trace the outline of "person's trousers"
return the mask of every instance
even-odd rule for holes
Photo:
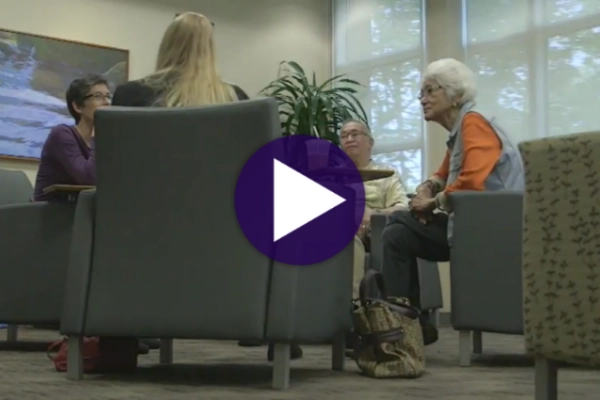
[[[448,216],[442,213],[434,214],[433,219],[425,225],[408,211],[397,211],[390,215],[382,236],[383,246],[383,273],[388,296],[405,297],[414,305],[420,308],[420,294],[417,258],[435,262],[448,261],[450,256],[450,249],[448,244],[447,235]]]
[[[359,288],[361,281],[364,276],[365,266],[365,261],[366,251],[365,246],[362,240],[358,236],[354,236],[354,249],[353,272],[353,293],[352,298],[356,300],[359,296]]]

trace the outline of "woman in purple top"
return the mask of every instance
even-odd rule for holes
[[[42,191],[47,187],[56,184],[95,185],[96,178],[95,171],[94,136],[94,113],[96,109],[110,105],[112,98],[107,81],[101,76],[91,75],[84,78],[74,80],[70,85],[66,93],[66,100],[69,111],[75,121],[75,125],[62,124],[53,128],[49,134],[43,147],[34,190],[34,201],[41,201],[57,199],[57,194],[46,194]]]

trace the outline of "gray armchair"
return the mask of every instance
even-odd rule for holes
[[[17,171],[2,169],[0,169],[0,186],[2,190],[0,190],[0,205],[16,204],[29,202],[33,196],[33,188],[31,182],[23,171]]]
[[[32,184],[23,172],[0,170],[0,234],[3,239],[3,244],[0,248],[0,259],[2,263],[0,270],[0,321],[9,324],[7,338],[11,348],[17,340],[17,324],[57,323],[61,315],[64,284],[68,260],[74,209],[74,205],[42,202],[30,203],[33,192]]]
[[[454,329],[459,331],[459,362],[461,366],[469,366],[472,352],[481,353],[482,349],[481,332],[488,332],[523,335],[521,254],[522,242],[523,194],[514,192],[487,192],[460,192],[451,194],[451,199],[454,209],[454,222],[450,266],[451,288],[451,322]],[[472,349],[471,338],[471,331],[475,334]]]
[[[97,191],[83,192],[78,201],[61,329],[69,338],[69,379],[82,378],[81,341],[83,336],[162,337],[161,363],[172,363],[172,338],[231,340],[266,340],[275,342],[273,386],[282,389],[289,385],[290,343],[334,343],[333,369],[342,370],[344,358],[344,332],[351,326],[350,309],[352,278],[352,243],[338,255],[320,265],[297,267],[272,262],[249,243],[238,225],[234,209],[235,188],[238,176],[246,160],[263,145],[281,135],[277,103],[271,98],[198,109],[177,109],[111,108],[96,113]]]
[[[430,311],[433,321],[437,326],[438,320],[438,310],[443,307],[443,299],[438,266],[437,262],[433,262],[425,260],[418,259],[421,302],[421,308],[425,311]],[[369,260],[366,267],[380,271],[382,270],[383,251],[382,234],[385,227],[387,218],[385,215],[376,214],[371,217],[371,251],[369,255]],[[370,289],[374,291],[375,287]]]

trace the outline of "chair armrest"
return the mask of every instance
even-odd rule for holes
[[[452,323],[455,329],[479,328],[483,330],[511,333],[522,333],[522,281],[521,277],[523,200],[523,192],[464,191],[451,194],[450,199],[454,210],[450,273],[451,281]]]
[[[421,310],[434,310],[442,308],[444,307],[442,289],[438,263],[421,259],[418,259],[418,267],[420,290],[420,294]]]
[[[266,334],[268,339],[279,341],[298,341],[306,343],[322,343],[332,338],[341,329],[346,330],[351,328],[351,312],[354,242],[352,242],[339,253],[329,259],[317,264],[302,266],[290,265],[274,262],[272,272],[269,293],[268,317]]]
[[[78,198],[75,213],[68,263],[65,291],[63,301],[61,324],[61,334],[82,334],[84,327],[84,320],[91,266],[93,246],[93,238],[95,218],[96,190],[82,191]]]
[[[71,204],[65,204],[42,202],[32,202],[0,206],[0,234],[4,241],[0,249],[0,259],[2,263],[0,270],[0,320],[17,323],[28,323],[59,320],[62,306],[62,299],[75,206]]]

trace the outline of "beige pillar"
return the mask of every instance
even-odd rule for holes
[[[428,63],[441,58],[454,58],[461,61],[465,59],[462,43],[462,5],[460,0],[425,0],[426,30],[425,34],[426,46],[426,57]],[[428,123],[426,127],[425,166],[426,177],[436,170],[444,156],[447,132],[437,124]],[[451,310],[450,299],[450,280],[448,263],[440,263],[439,267],[444,300],[444,307],[442,311],[447,312]]]

